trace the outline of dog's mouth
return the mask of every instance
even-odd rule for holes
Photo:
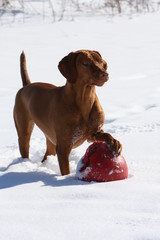
[[[97,83],[96,81],[96,86],[103,86],[108,80],[109,79],[103,80],[105,79],[99,79]]]
[[[102,73],[99,75],[98,81],[96,81],[96,86],[103,86],[105,83],[106,82],[109,80],[109,74],[106,72]]]
[[[94,76],[94,78],[90,78],[89,83],[90,81],[89,85],[91,86],[94,85],[99,86],[103,86],[109,79],[109,74],[107,72],[103,72],[98,75]]]

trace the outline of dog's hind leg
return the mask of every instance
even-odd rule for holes
[[[29,118],[27,112],[26,114],[23,108],[21,108],[21,110],[15,106],[14,111],[14,119],[17,132],[18,136],[19,148],[21,155],[22,158],[29,158],[29,145],[30,139],[34,124],[33,120],[32,120]]]
[[[47,158],[47,156],[54,155],[55,157],[56,153],[56,147],[46,136],[46,143],[47,147],[46,152],[43,158],[42,162],[44,162]]]

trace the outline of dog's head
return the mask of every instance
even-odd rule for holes
[[[85,83],[83,84],[101,86],[109,79],[109,76],[107,72],[107,64],[105,60],[103,60],[99,52],[95,51],[85,50],[78,50],[80,51],[72,52],[63,58],[59,63],[58,67],[63,76],[67,79],[68,82],[73,83],[74,83],[79,79]]]

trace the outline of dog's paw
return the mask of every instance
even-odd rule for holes
[[[117,140],[115,139],[113,139],[107,144],[109,149],[115,156],[119,156],[120,155],[122,151],[122,147],[121,143]]]
[[[116,156],[120,155],[122,150],[122,146],[121,143],[117,140],[113,138],[111,134],[102,132],[98,132],[95,134],[94,135],[92,139],[94,140],[101,141],[105,141],[107,145],[109,150]]]

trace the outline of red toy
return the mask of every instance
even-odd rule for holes
[[[77,176],[80,180],[89,181],[103,182],[119,180],[126,179],[128,176],[128,168],[125,160],[123,156],[122,155],[116,156],[109,150],[106,143],[104,142],[94,142],[93,144],[88,147],[85,154],[80,161],[77,167]]]

